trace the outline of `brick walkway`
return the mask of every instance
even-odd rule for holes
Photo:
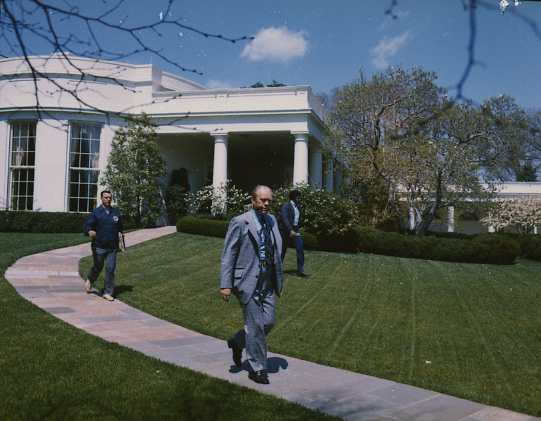
[[[84,291],[84,283],[78,273],[78,263],[80,259],[91,254],[89,243],[81,245],[42,253],[22,258],[6,271],[5,277],[23,297],[56,317],[89,333],[136,350],[150,356],[236,383],[350,420],[399,421],[530,421],[541,419],[448,396],[395,382],[324,366],[278,354],[269,353],[269,373],[270,385],[258,385],[248,379],[246,362],[241,370],[235,367],[225,341],[204,335],[167,322],[130,307],[118,300],[108,302],[95,290],[88,294]],[[174,226],[130,232],[125,237],[128,246],[175,232]]]

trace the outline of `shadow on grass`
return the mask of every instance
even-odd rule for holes
[[[119,286],[115,286],[114,291],[115,292],[115,296],[118,296],[125,292],[133,292],[133,286],[129,285],[117,285]]]

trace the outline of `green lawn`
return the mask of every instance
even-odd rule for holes
[[[512,266],[498,266],[450,263],[379,256],[307,252],[306,270],[313,275],[306,279],[295,277],[295,250],[290,250],[285,261],[286,275],[283,297],[277,301],[277,325],[267,340],[271,351],[418,386],[448,394],[537,416],[541,414],[541,263],[521,260]],[[215,337],[226,339],[242,326],[241,312],[235,300],[228,304],[219,299],[218,280],[222,239],[177,233],[132,247],[118,257],[116,296],[121,300],[156,316]],[[80,272],[85,274],[91,265],[90,258],[81,262]]]
[[[22,298],[3,276],[6,269],[22,256],[55,248],[77,244],[87,240],[80,234],[14,234],[0,233],[0,369],[0,420],[209,420],[251,420],[257,419],[274,420],[333,420],[337,419],[286,401],[231,384],[215,378],[166,363],[113,343],[109,343],[66,324]],[[121,258],[126,265],[125,257],[134,256],[130,251]]]

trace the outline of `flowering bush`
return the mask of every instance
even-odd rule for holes
[[[344,235],[360,223],[359,204],[331,193],[322,189],[311,190],[308,184],[298,184],[293,187],[278,188],[273,191],[273,205],[271,211],[278,220],[282,205],[289,200],[289,192],[294,189],[301,191],[301,201],[302,219],[300,223],[303,230],[318,237],[331,235],[335,237]],[[210,214],[214,216],[222,215],[226,218],[232,216],[238,215],[244,212],[245,205],[250,204],[250,195],[241,191],[229,182],[217,188],[210,186],[203,187],[196,193],[190,193],[189,202],[189,209],[191,214]]]
[[[360,204],[356,203],[351,200],[341,197],[323,189],[317,189],[311,190],[308,184],[297,184],[291,188],[287,187],[276,189],[273,195],[273,208],[275,211],[275,216],[279,214],[282,205],[289,200],[289,191],[298,189],[301,193],[301,198],[300,207],[302,211],[300,225],[306,231],[319,237],[323,235],[339,235],[343,234],[360,223]]]
[[[219,214],[240,214],[244,212],[244,205],[249,203],[249,195],[238,189],[228,181],[225,185],[222,184],[216,188],[212,185],[203,187],[196,193],[190,193],[189,202],[189,209],[191,214],[201,213],[205,213],[214,215]]]
[[[480,221],[486,226],[491,226],[498,230],[509,228],[513,229],[519,233],[529,233],[533,231],[534,227],[541,226],[541,199],[521,197],[517,199],[503,201],[497,204],[491,214]]]

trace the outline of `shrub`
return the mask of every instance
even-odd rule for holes
[[[422,237],[406,236],[396,233],[389,233],[367,227],[360,227],[356,229],[358,237],[358,250],[366,253],[370,253],[403,257],[455,262],[485,263],[494,264],[511,264],[521,253],[519,244],[509,237],[492,234],[483,234],[471,239],[447,238],[438,238],[434,236]]]
[[[177,231],[191,234],[195,234],[216,237],[225,238],[229,224],[227,221],[219,221],[208,219],[202,219],[191,216],[187,216],[179,219],[176,225]]]
[[[176,225],[177,231],[190,234],[210,236],[214,237],[225,238],[229,225],[229,221],[221,221],[210,219],[211,215],[202,215],[202,217],[197,217],[189,216],[180,218]],[[302,236],[304,248],[307,250],[318,250],[318,242],[317,237],[311,234],[303,232]]]
[[[333,252],[347,252],[354,253],[358,251],[358,234],[355,228],[348,228],[338,232],[325,232],[320,234],[317,238],[317,242],[319,245],[319,250]]]
[[[493,234],[481,234],[472,241],[473,245],[473,251],[484,263],[501,264],[512,264],[517,257],[521,255],[520,245],[514,240],[508,236]]]
[[[541,261],[541,235],[531,234],[505,234],[516,241],[520,245],[521,251],[521,256],[531,260],[537,261]]]
[[[224,186],[223,184],[216,188],[211,185],[203,187],[196,194],[190,193],[189,197],[190,205],[189,209],[192,214],[207,214],[216,215],[225,214],[236,216],[244,212],[244,206],[250,203],[250,197],[248,193],[244,193],[238,189],[228,180]]]
[[[353,229],[359,224],[360,218],[360,214],[359,210],[360,204],[334,194],[324,189],[316,189],[312,190],[307,184],[302,183],[291,187],[285,187],[273,190],[273,209],[275,214],[279,215],[282,205],[289,200],[289,192],[294,189],[301,191],[301,218],[300,225],[305,231],[317,236],[321,246],[321,237],[332,239],[332,234],[337,234],[347,236],[352,234],[346,234],[347,231]]]
[[[0,211],[0,232],[48,233],[72,233],[83,232],[83,226],[88,214],[84,213],[52,212],[14,211]],[[137,227],[133,218],[123,216],[123,224],[124,230],[133,229]]]
[[[478,235],[479,234],[469,234],[454,232],[441,232],[428,230],[426,234],[428,236],[434,236],[439,238],[460,239],[472,239]]]
[[[88,214],[78,213],[56,212],[42,212],[20,211],[0,211],[0,232],[7,232],[42,233],[71,233],[82,232],[84,223]]]
[[[319,243],[317,238],[315,235],[305,232],[301,232],[302,239],[303,243],[303,246],[305,250],[318,250],[319,248]]]

